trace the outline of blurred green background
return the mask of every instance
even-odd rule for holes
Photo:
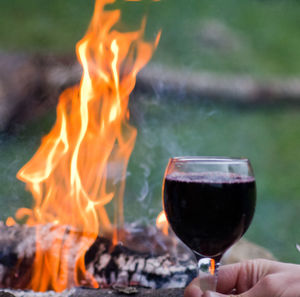
[[[224,155],[249,157],[253,165],[257,179],[258,197],[256,216],[245,237],[271,250],[278,259],[300,263],[300,254],[296,249],[296,243],[300,241],[299,221],[300,205],[300,111],[298,106],[283,103],[269,106],[261,105],[237,106],[233,104],[220,104],[204,98],[193,98],[188,96],[136,95],[131,99],[132,122],[138,129],[137,142],[129,164],[125,202],[125,214],[128,221],[136,220],[153,222],[161,208],[161,184],[164,170],[169,157],[176,155]],[[139,21],[142,12],[147,11],[149,24],[147,35],[150,39],[160,27],[163,31],[161,42],[152,61],[177,69],[183,68],[195,71],[207,71],[220,74],[251,75],[257,78],[276,77],[300,77],[300,2],[295,0],[188,0],[163,1],[154,5],[147,1],[131,4],[118,1],[124,12],[123,26],[129,28]],[[94,0],[26,0],[11,0],[0,2],[0,51],[65,54],[74,55],[75,44],[84,35],[93,11]],[[28,161],[39,145],[41,136],[48,132],[55,120],[55,110],[42,117],[35,119],[20,128],[13,134],[3,134],[0,138],[1,165],[0,178],[0,220],[14,214],[17,208],[32,205],[30,194],[24,191],[24,185],[14,179],[17,170]]]
[[[187,66],[192,69],[254,74],[259,76],[264,75],[299,75],[300,64],[299,13],[299,2],[295,0],[261,0],[247,1],[229,0],[225,1],[219,0],[191,0],[187,1],[177,0],[164,0],[151,5],[150,0],[144,0],[140,3],[131,3],[118,0],[117,5],[123,8],[124,16],[123,25],[128,26],[129,22],[133,23],[139,20],[143,11],[148,12],[149,27],[153,29],[163,28],[163,33],[159,48],[154,59],[156,61],[162,61],[174,67]],[[75,43],[82,37],[86,30],[93,11],[94,0],[49,0],[12,0],[0,2],[0,45],[2,49],[19,51],[68,53],[73,52]]]

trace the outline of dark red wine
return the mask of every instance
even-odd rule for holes
[[[235,174],[227,173],[210,172],[198,174],[193,173],[179,174],[177,173],[166,176],[163,190],[164,196],[164,207],[168,221],[176,235],[188,246],[200,255],[210,257],[221,255],[227,249],[237,240],[243,235],[249,226],[254,214],[256,199],[256,192],[255,179],[252,177],[246,177]]]

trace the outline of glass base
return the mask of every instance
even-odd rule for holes
[[[200,287],[203,292],[208,291],[206,290],[212,291],[216,291],[217,281],[217,275],[220,264],[219,262],[220,258],[215,258],[201,257],[198,255],[196,255],[198,263],[198,272],[200,283]]]

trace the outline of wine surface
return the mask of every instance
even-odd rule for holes
[[[163,191],[164,195],[164,207],[168,221],[176,235],[188,246],[197,253],[203,256],[211,257],[220,255],[245,233],[250,224],[254,214],[256,199],[256,192],[255,179],[252,177],[246,177],[231,173],[207,172],[209,173],[196,173],[172,174],[165,177],[164,187]]]

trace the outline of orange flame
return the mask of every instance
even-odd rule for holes
[[[73,286],[86,284],[95,287],[99,286],[90,274],[85,270],[84,255],[94,241],[97,235],[123,224],[123,197],[127,164],[134,145],[137,132],[129,123],[128,101],[129,96],[135,85],[137,73],[150,59],[158,43],[160,34],[153,43],[143,41],[146,19],[143,19],[141,28],[135,32],[121,33],[113,28],[120,18],[120,10],[105,10],[106,4],[113,4],[116,0],[97,0],[93,17],[87,33],[77,45],[76,53],[83,68],[83,74],[80,85],[68,89],[61,94],[57,108],[57,120],[49,134],[43,138],[41,146],[31,160],[18,172],[17,177],[24,182],[33,195],[35,203],[33,210],[19,209],[16,215],[17,220],[27,215],[27,224],[36,226],[36,252],[33,275],[29,288],[38,291],[54,290],[60,291]],[[113,204],[114,213],[112,222],[106,208],[107,204]],[[116,232],[113,238],[117,239]],[[9,225],[13,220],[8,220]]]
[[[210,259],[210,264],[209,271],[211,275],[214,275],[215,273],[215,266],[216,264],[214,259]]]
[[[157,216],[156,223],[157,228],[161,230],[164,233],[162,234],[168,235],[169,233],[169,227],[167,219],[164,211],[161,211],[159,215]]]

